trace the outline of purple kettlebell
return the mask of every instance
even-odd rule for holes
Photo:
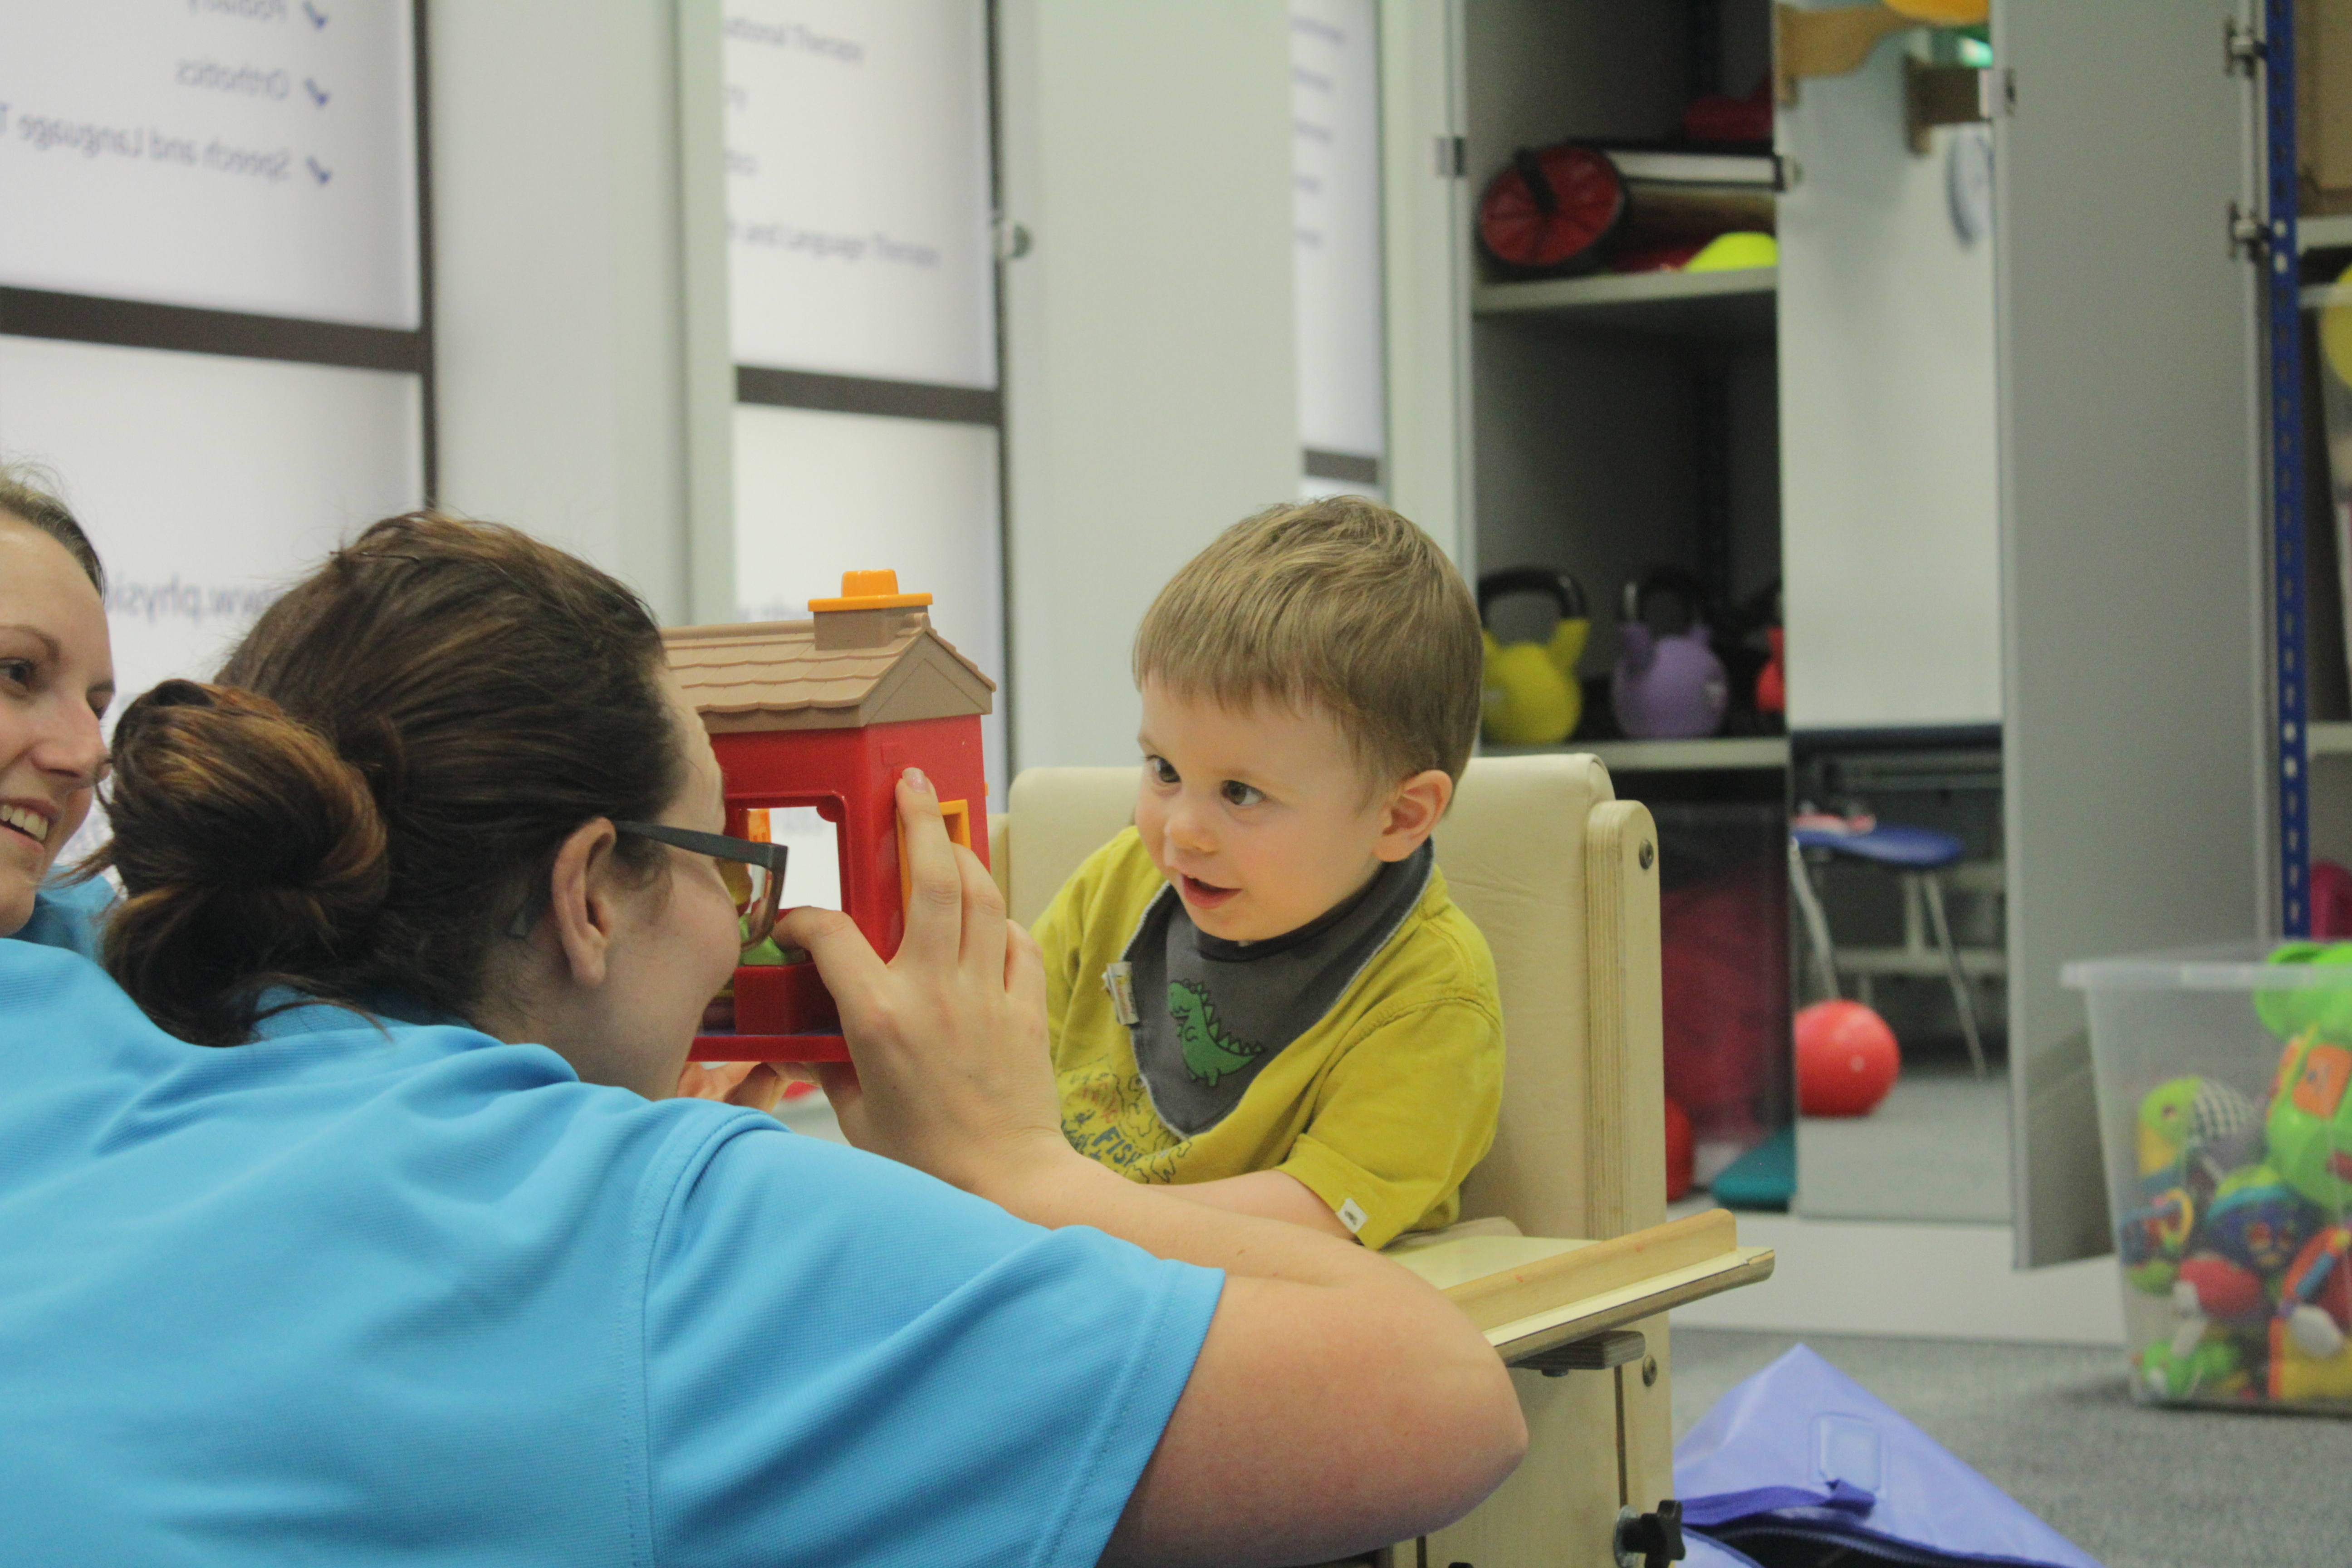
[[[1619,631],[1622,650],[1611,678],[1612,703],[1619,725],[1627,736],[1639,740],[1712,736],[1721,726],[1728,702],[1728,684],[1725,668],[1711,647],[1708,630],[1702,618],[1703,589],[1693,574],[1664,567],[1624,587]],[[1643,618],[1647,602],[1654,593],[1671,593],[1681,598],[1688,610],[1688,624],[1683,631],[1657,634]]]

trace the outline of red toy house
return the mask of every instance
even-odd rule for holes
[[[894,789],[904,768],[919,766],[937,790],[951,837],[985,860],[987,795],[980,717],[991,710],[993,683],[930,627],[928,594],[899,594],[894,571],[846,573],[841,598],[812,601],[809,621],[679,628],[664,634],[671,668],[705,720],[724,777],[729,834],[755,837],[753,810],[811,806],[836,827],[843,907],[884,959],[893,955],[903,935],[906,889]],[[835,1009],[811,963],[739,966],[733,983],[736,1032],[698,1037],[694,1060],[845,1060]]]

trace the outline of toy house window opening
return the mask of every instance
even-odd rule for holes
[[[768,797],[757,802],[730,800],[730,831],[755,841],[787,844],[791,848],[782,898],[784,908],[803,907],[842,910],[843,870],[838,826],[845,808],[837,795],[803,797]]]

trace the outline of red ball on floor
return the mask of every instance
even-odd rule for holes
[[[1811,1116],[1859,1116],[1873,1110],[1891,1089],[1900,1071],[1900,1051],[1891,1029],[1874,1011],[1854,1001],[1834,1000],[1813,1004],[1798,1012],[1794,1022],[1799,1101],[1801,1113]]]

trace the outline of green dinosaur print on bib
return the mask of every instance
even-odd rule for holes
[[[1169,1012],[1177,1027],[1182,1058],[1190,1078],[1213,1089],[1221,1077],[1246,1068],[1263,1053],[1263,1047],[1235,1040],[1222,1028],[1205,987],[1188,979],[1171,982],[1168,991]]]

